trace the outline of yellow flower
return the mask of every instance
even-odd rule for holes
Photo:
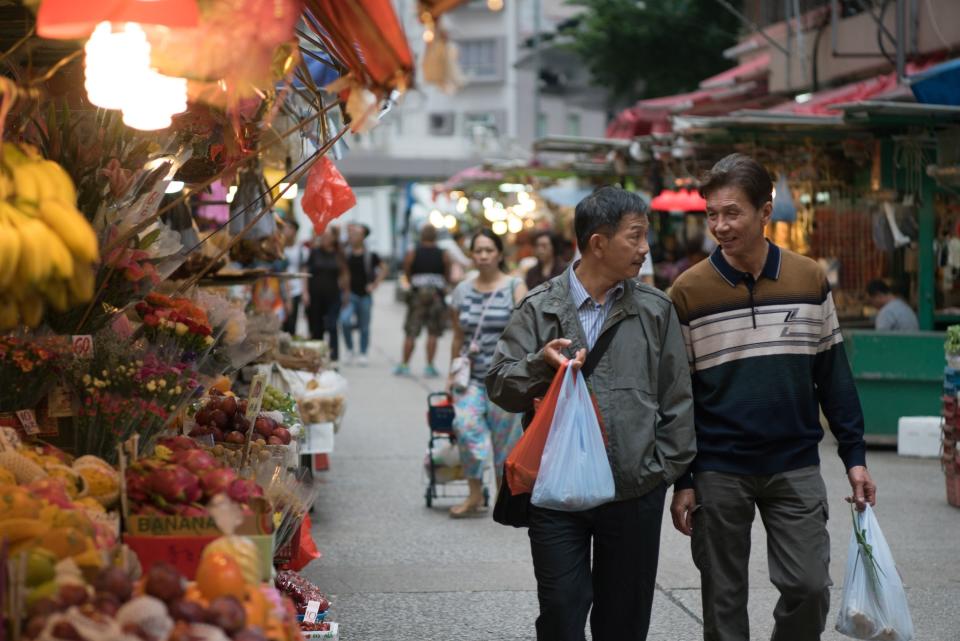
[[[177,322],[175,326],[175,331],[177,335],[184,335],[188,331],[188,327],[183,323]]]
[[[156,382],[151,380],[147,383],[146,387],[148,391],[152,392],[156,391],[157,387]]]

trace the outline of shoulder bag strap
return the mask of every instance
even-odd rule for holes
[[[622,320],[602,334],[595,343],[593,348],[588,353],[581,371],[584,379],[589,378],[592,373],[609,346],[618,330],[624,320]]]

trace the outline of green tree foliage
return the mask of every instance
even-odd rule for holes
[[[582,6],[586,10],[569,32],[574,38],[573,47],[589,67],[596,84],[608,88],[611,93],[611,107],[629,104],[638,99],[675,94],[696,89],[698,82],[732,66],[732,62],[722,57],[722,51],[736,44],[741,28],[739,20],[714,0],[570,0],[570,4]]]

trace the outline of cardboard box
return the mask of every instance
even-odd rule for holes
[[[135,536],[219,536],[223,533],[218,529],[214,520],[211,516],[193,517],[184,517],[173,515],[131,514],[125,523],[126,532]],[[271,534],[274,528],[272,511],[245,515],[243,522],[234,534],[250,536]]]
[[[141,536],[125,534],[123,540],[138,557],[145,573],[156,563],[165,562],[175,566],[181,574],[189,580],[194,580],[204,547],[222,535],[218,531],[215,535],[201,536]],[[270,580],[273,568],[273,534],[248,536],[258,548],[260,559],[260,579],[265,582]]]

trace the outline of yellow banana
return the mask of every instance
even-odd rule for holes
[[[12,197],[14,194],[14,186],[10,178],[4,170],[0,169],[0,199],[6,199]]]
[[[8,331],[17,327],[19,314],[17,305],[13,300],[6,298],[0,298],[0,331]]]
[[[54,274],[62,279],[67,279],[72,278],[75,270],[74,259],[71,253],[65,244],[57,234],[44,225],[46,229],[46,235],[43,239],[44,245],[49,251]]]
[[[25,171],[31,174],[37,186],[38,194],[37,202],[41,202],[49,199],[57,200],[61,198],[58,187],[58,179],[55,179],[47,167],[44,162],[35,162],[27,163],[15,171]]]
[[[19,309],[22,322],[30,328],[34,328],[40,324],[43,316],[43,303],[39,296],[30,296],[19,302]]]
[[[95,275],[94,270],[86,266],[78,265],[75,270],[74,277],[70,280],[69,289],[72,301],[76,303],[82,303],[87,302],[93,298],[95,286]]]
[[[5,142],[2,146],[3,163],[12,170],[15,167],[30,161],[29,157],[19,145],[9,142]]]
[[[68,291],[68,281],[56,279],[52,279],[47,281],[38,288],[43,294],[52,307],[57,311],[64,312],[70,308],[70,301]]]
[[[73,277],[68,284],[68,289],[72,304],[76,304],[88,302],[93,298],[95,285],[95,274],[93,269],[86,265],[80,264],[76,264]]]
[[[54,161],[44,160],[39,165],[39,171],[44,173],[53,185],[54,189],[55,198],[61,202],[71,207],[75,207],[77,202],[77,195],[75,186],[73,180],[63,167]]]
[[[30,164],[21,164],[12,168],[12,174],[16,199],[25,203],[36,205],[41,201],[41,187],[37,180],[35,172],[30,169]]]
[[[43,244],[47,237],[51,232],[41,221],[30,217],[20,212],[7,202],[0,202],[0,207],[7,217],[20,232],[21,246],[21,251],[17,269],[16,279],[26,285],[35,284],[46,280],[50,275],[53,267],[50,256]]]
[[[10,284],[16,274],[16,270],[21,250],[20,232],[0,212],[0,291],[4,291]]]
[[[74,206],[65,204],[56,200],[47,200],[40,203],[38,211],[38,217],[45,222],[47,226],[60,236],[67,248],[81,261],[91,263],[99,261],[99,247],[97,237],[90,224],[86,219]]]

